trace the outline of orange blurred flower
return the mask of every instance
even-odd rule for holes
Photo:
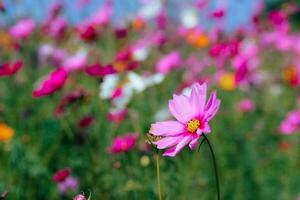
[[[218,84],[223,90],[231,91],[235,89],[236,87],[235,75],[233,73],[227,72],[223,74],[219,77]]]
[[[186,37],[188,43],[198,48],[204,48],[208,46],[209,44],[209,40],[208,36],[204,33],[200,33],[199,31],[192,31],[187,35],[187,39]]]
[[[14,129],[13,129],[5,124],[4,123],[0,123],[0,141],[5,142],[9,142],[12,138],[14,134]]]

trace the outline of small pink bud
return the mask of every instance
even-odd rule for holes
[[[73,199],[74,200],[86,200],[86,198],[84,194],[80,194],[76,195]]]

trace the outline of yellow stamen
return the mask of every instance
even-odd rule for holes
[[[200,126],[200,121],[195,119],[191,120],[190,120],[187,125],[187,130],[191,133],[195,133]]]

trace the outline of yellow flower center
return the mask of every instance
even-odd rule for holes
[[[195,133],[200,126],[200,121],[195,119],[191,120],[190,120],[187,125],[187,130],[191,133]]]

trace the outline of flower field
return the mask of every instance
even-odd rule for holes
[[[28,16],[21,17],[0,27],[0,200],[29,199],[73,199],[77,200],[122,199],[191,199],[200,200],[215,199],[234,200],[253,199],[300,200],[300,64],[300,36],[296,19],[299,11],[298,3],[286,3],[274,8],[259,0],[248,23],[228,32],[224,20],[229,12],[226,6],[220,6],[208,12],[209,1],[203,0],[193,1],[190,6],[181,9],[176,18],[168,12],[168,1],[144,1],[139,13],[123,19],[115,19],[113,13],[114,1],[106,0],[98,10],[76,24],[69,23],[63,14],[65,7],[60,1],[52,2],[41,22]],[[207,13],[205,20],[214,24],[210,27],[200,26],[197,13]],[[0,1],[1,17],[8,11],[5,2]],[[80,6],[87,6],[90,1],[78,0]]]

